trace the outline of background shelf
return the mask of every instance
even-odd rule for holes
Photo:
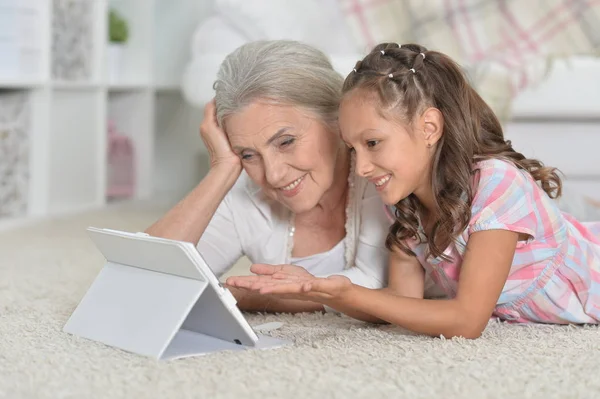
[[[0,147],[0,224],[33,217],[42,217],[102,206],[114,198],[111,183],[115,168],[109,155],[111,140],[107,131],[110,125],[133,147],[133,191],[122,199],[152,199],[156,193],[178,195],[191,187],[206,167],[200,160],[204,151],[198,132],[203,110],[190,107],[180,95],[181,74],[189,57],[189,43],[194,29],[210,8],[209,3],[192,0],[171,1],[165,0],[0,0]],[[129,37],[121,51],[119,69],[114,69],[113,47],[108,38],[109,10],[115,10],[128,24]]]

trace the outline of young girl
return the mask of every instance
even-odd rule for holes
[[[600,322],[600,223],[584,224],[561,212],[553,200],[561,194],[561,182],[555,170],[514,150],[504,138],[501,125],[489,107],[468,83],[459,66],[446,56],[417,45],[380,44],[358,64],[346,79],[339,118],[342,137],[356,155],[356,172],[374,184],[385,203],[390,205],[390,215],[393,221],[386,244],[391,251],[388,287],[378,291],[354,285],[344,277],[317,278],[291,265],[278,266],[252,265],[257,276],[230,278],[227,283],[235,286],[319,302],[362,320],[389,322],[416,332],[437,336],[475,338],[480,336],[491,316],[507,321],[569,324],[596,323]],[[430,276],[447,295],[445,299],[422,299],[425,276]]]

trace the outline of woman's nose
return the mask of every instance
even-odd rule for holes
[[[278,187],[287,183],[282,180],[285,176],[286,170],[284,163],[279,160],[278,157],[263,157],[263,159],[265,170],[265,177],[270,186]]]

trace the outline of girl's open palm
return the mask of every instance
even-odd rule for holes
[[[288,298],[317,301],[337,298],[347,290],[352,284],[350,280],[343,276],[336,275],[325,278],[316,277],[311,274],[301,267],[292,265],[277,265],[255,264],[251,266],[251,271],[256,274],[252,276],[243,276],[231,277],[227,279],[227,284],[235,287],[248,289],[265,294],[275,295]]]

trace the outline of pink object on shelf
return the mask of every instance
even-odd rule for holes
[[[113,122],[109,120],[108,127],[108,142],[106,196],[110,198],[129,198],[133,196],[135,192],[135,160],[133,144],[130,138],[117,132]]]

